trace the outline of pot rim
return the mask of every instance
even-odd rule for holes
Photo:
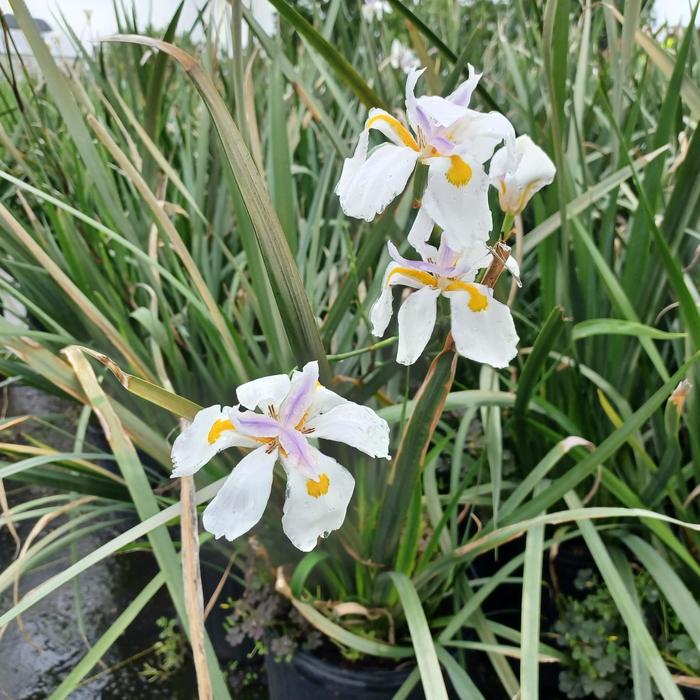
[[[388,669],[384,668],[360,668],[354,669],[346,668],[336,664],[320,655],[313,652],[297,649],[290,662],[303,675],[319,681],[341,682],[345,685],[361,688],[376,687],[399,688],[413,670],[414,665],[403,668]],[[274,658],[268,657],[273,663]]]

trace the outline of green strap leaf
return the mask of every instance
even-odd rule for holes
[[[167,55],[160,52],[156,57],[150,75],[146,93],[145,118],[144,128],[146,133],[151,139],[156,140],[166,83]],[[184,4],[184,0],[181,0],[162,37],[164,41],[171,42],[175,35]],[[155,160],[149,152],[144,161],[145,180],[150,183],[155,171]]]
[[[432,700],[447,700],[447,692],[444,680],[441,672],[435,645],[432,638],[427,620],[417,592],[411,580],[404,574],[396,572],[387,572],[396,587],[407,621],[426,697]]]
[[[461,700],[483,700],[484,697],[475,685],[467,673],[452,656],[443,647],[436,645],[437,654],[440,661],[446,671],[453,686]]]
[[[627,317],[630,322],[640,323],[638,314],[616,275],[609,266],[588,232],[578,221],[574,221],[574,229],[576,236],[584,246],[608,291],[610,297],[618,313]],[[669,378],[665,363],[658,350],[649,337],[641,336],[639,341],[663,381]]]
[[[521,696],[524,700],[538,698],[539,680],[539,658],[542,570],[544,543],[544,524],[538,524],[529,529],[526,536],[521,603],[521,653],[520,676]]]
[[[536,517],[524,519],[488,532],[454,550],[450,555],[436,560],[415,577],[415,584],[420,588],[439,573],[453,568],[457,563],[469,561],[483,553],[497,548],[504,543],[521,536],[531,528],[540,524],[548,525],[599,519],[626,518],[636,518],[642,521],[651,520],[672,524],[700,533],[700,525],[678,519],[641,508],[599,507],[588,507],[550,513]],[[467,617],[460,611],[444,631],[450,630],[453,635],[458,628],[456,621],[461,624]],[[444,633],[440,637],[440,641],[444,641]],[[470,614],[474,614],[475,610],[470,610]]]
[[[275,295],[276,300],[296,361],[301,364],[314,359],[319,361],[322,381],[328,384],[331,374],[314,315],[305,292],[304,286],[286,237],[271,202],[263,181],[245,145],[241,135],[226,105],[209,76],[192,56],[172,44],[148,37],[136,35],[116,35],[107,41],[132,43],[142,45],[165,52],[180,63],[202,97],[211,115],[232,173],[253,226]]]
[[[583,321],[575,325],[572,331],[573,340],[579,340],[598,335],[626,335],[661,340],[669,340],[685,338],[688,334],[680,332],[667,332],[638,322],[620,319],[603,318]]]
[[[389,564],[395,559],[405,517],[431,441],[435,427],[443,411],[444,405],[455,374],[457,356],[450,338],[445,348],[433,361],[415,400],[415,408],[406,425],[398,451],[392,462],[378,523],[373,552],[374,561]]]
[[[629,644],[631,667],[631,675],[634,693],[634,700],[653,700],[651,677],[640,653],[634,638],[629,638]],[[643,618],[644,614],[636,588],[633,570],[629,562],[625,557],[623,552],[618,547],[611,547],[609,551],[616,567],[638,611],[638,615]]]
[[[191,421],[202,407],[196,403],[158,385],[125,372],[110,358],[102,353],[97,352],[86,347],[79,346],[82,351],[94,358],[111,371],[120,384],[131,393],[164,409],[169,411],[175,415]]]
[[[556,341],[564,327],[564,309],[560,306],[555,306],[550,313],[542,328],[538,334],[533,347],[526,361],[518,383],[514,412],[520,419],[524,416],[541,371]]]
[[[682,696],[649,632],[606,547],[594,524],[587,520],[578,520],[577,525],[627,627],[631,638],[635,640],[636,649],[664,698],[668,700],[682,700]],[[573,509],[581,508],[581,502],[574,492],[569,492],[564,497],[568,506]]]
[[[695,596],[688,589],[678,575],[664,558],[649,544],[635,535],[628,535],[622,539],[641,563],[644,569],[649,572],[676,613],[695,645],[700,649],[700,607]]]
[[[296,566],[290,581],[290,586],[292,594],[295,598],[301,598],[306,581],[312,570],[329,556],[327,551],[313,550],[302,558]]]
[[[139,517],[143,520],[158,514],[159,506],[137,453],[108,398],[100,386],[88,361],[78,347],[72,346],[64,351],[102,427],[128,488]],[[184,629],[189,632],[189,622],[186,609],[181,569],[179,559],[170,535],[164,526],[148,532],[148,537],[158,564],[165,577],[167,587]],[[214,695],[217,700],[231,700],[225,678],[220,668],[211,642],[205,636],[205,648]]]
[[[700,578],[700,565],[691,553],[674,532],[666,523],[655,520],[643,519],[642,523],[685,563],[684,564]],[[609,469],[605,468],[602,471],[602,482],[606,489],[625,506],[631,508],[644,508],[645,504],[635,491],[617,477]]]
[[[546,509],[555,503],[608,459],[624,444],[630,436],[635,434],[640,428],[662,404],[693,365],[700,357],[700,351],[686,362],[631,416],[599,445],[597,449],[583,459],[540,494],[516,510],[504,520],[510,523],[530,517]]]
[[[338,75],[350,88],[360,100],[364,104],[368,107],[388,108],[379,95],[371,89],[345,57],[328,41],[286,0],[269,0],[285,20],[291,24],[294,28],[328,63]]]
[[[311,605],[302,602],[292,597],[291,602],[297,610],[306,620],[329,638],[363,653],[378,657],[398,659],[413,657],[413,649],[405,646],[397,646],[358,635],[331,621]]]
[[[88,653],[73,667],[71,671],[49,697],[49,700],[63,700],[69,697],[85,676],[98,662],[149,602],[162,586],[166,578],[161,571],[149,582],[90,649]]]
[[[444,410],[463,410],[485,406],[493,406],[508,407],[513,406],[516,396],[510,392],[490,390],[463,390],[449,393],[445,401]],[[404,404],[397,404],[376,410],[377,414],[391,424],[399,422],[404,411]],[[417,407],[417,398],[405,403],[405,417],[412,417]]]

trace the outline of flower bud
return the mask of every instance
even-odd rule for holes
[[[556,168],[548,155],[525,134],[515,139],[514,144],[502,146],[492,157],[489,174],[491,182],[499,191],[499,200],[501,208],[506,214],[519,215],[523,210],[533,195],[543,187],[551,183],[556,172]]]

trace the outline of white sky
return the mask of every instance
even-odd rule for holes
[[[117,29],[112,0],[24,0],[33,16],[46,20],[54,29],[58,29],[59,23],[54,17],[59,16],[57,10],[59,8],[80,38],[86,41],[94,40],[114,33]],[[177,8],[180,0],[127,0],[123,3],[129,7],[135,4],[140,25],[145,25],[148,20],[157,27],[165,27]],[[686,24],[690,15],[690,0],[655,0],[657,18],[659,22],[668,21],[670,25]],[[186,0],[179,25],[182,29],[190,27],[197,15],[198,7],[205,5],[205,0]],[[0,0],[0,12],[12,12],[8,0]],[[66,47],[69,42],[60,42]]]
[[[671,25],[676,25],[678,24],[687,25],[690,18],[691,10],[691,2],[688,0],[655,0],[655,8],[658,22],[662,24],[665,20]],[[695,24],[700,25],[700,16]]]
[[[76,55],[71,42],[63,32],[63,17],[82,41],[88,43],[114,34],[118,30],[112,0],[24,0],[32,16],[47,21],[54,31],[46,40],[53,53],[68,56]],[[137,26],[141,29],[150,24],[161,30],[168,25],[179,5],[180,0],[116,0],[119,7],[125,5],[131,14],[131,7],[136,7]],[[253,14],[268,33],[274,33],[276,24],[275,11],[266,0],[243,0],[246,5],[252,8]],[[180,32],[188,30],[193,26],[201,8],[207,4],[205,0],[185,0],[178,26]],[[225,0],[210,0],[208,8],[219,19],[215,20],[219,28],[221,46],[227,46],[230,53],[230,31],[221,14],[225,7],[230,7]],[[0,0],[0,13],[12,13],[9,0]],[[21,53],[29,52],[21,37],[15,37]],[[201,24],[195,30],[192,36],[195,40],[201,39]],[[245,45],[247,41],[247,26],[243,26],[242,39]]]
[[[59,15],[58,7],[78,35],[85,41],[114,33],[117,29],[112,0],[25,0],[32,15],[38,18],[45,19],[52,27],[57,28],[58,22],[52,18]],[[139,24],[145,25],[149,18],[156,27],[165,27],[177,9],[180,0],[137,0],[135,4]],[[196,18],[198,6],[204,5],[204,0],[186,0],[179,26],[189,27]],[[0,0],[0,9],[4,12],[12,12],[8,0]],[[127,0],[124,4],[130,8],[133,3]]]

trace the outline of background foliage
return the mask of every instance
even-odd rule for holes
[[[633,573],[644,567],[694,646],[700,645],[698,530],[680,523],[698,523],[700,452],[697,392],[674,389],[686,378],[698,385],[694,367],[700,342],[697,279],[700,233],[698,38],[695,32],[652,32],[641,0],[618,6],[566,1],[391,4],[384,21],[367,21],[357,3],[272,1],[280,13],[280,36],[265,36],[249,10],[234,3],[233,39],[245,21],[257,39],[230,57],[211,42],[195,46],[176,15],[162,38],[195,56],[197,65],[168,46],[109,43],[87,52],[64,74],[41,47],[21,0],[12,7],[34,51],[39,69],[31,74],[19,59],[3,63],[0,194],[2,291],[28,307],[28,329],[0,319],[4,386],[21,381],[70,398],[83,407],[69,453],[35,442],[4,443],[0,478],[48,486],[59,500],[5,504],[2,525],[70,510],[69,522],[28,544],[0,576],[2,586],[61,551],[107,517],[140,519],[138,524],[22,598],[0,617],[0,626],[98,560],[145,536],[162,571],[66,680],[56,697],[65,697],[163,582],[182,611],[176,543],[165,526],[179,514],[178,494],[169,478],[169,451],[176,415],[191,416],[196,404],[231,403],[236,384],[317,357],[337,392],[376,407],[394,426],[395,480],[388,465],[338,453],[358,479],[353,510],[344,529],[302,560],[283,544],[273,506],[258,533],[275,563],[286,563],[293,604],[310,623],[354,652],[400,659],[418,654],[423,685],[442,690],[438,658],[460,697],[537,697],[540,661],[558,661],[568,673],[577,661],[541,634],[557,605],[566,606],[547,573],[561,547],[581,541],[628,633],[629,654],[621,661],[638,697],[679,697],[679,676],[698,676],[671,646],[669,630],[645,615]],[[518,223],[513,253],[521,260],[523,289],[504,280],[496,293],[511,303],[521,340],[519,357],[506,372],[459,360],[450,394],[430,390],[417,405],[410,402],[428,369],[446,380],[454,370],[450,354],[440,353],[446,327],[436,333],[429,358],[407,370],[395,363],[392,345],[375,346],[367,318],[386,261],[385,240],[403,243],[413,213],[412,190],[371,225],[345,218],[332,191],[370,105],[402,109],[404,74],[388,63],[391,41],[398,36],[428,68],[423,87],[446,94],[473,63],[485,74],[476,97],[480,109],[499,109],[547,150],[559,167],[555,183],[535,198]],[[211,497],[234,457],[222,456],[198,477],[199,503]],[[91,413],[109,412],[108,445],[93,445],[85,433]],[[112,374],[67,345],[103,353],[117,364]],[[154,35],[120,9],[121,33]],[[332,607],[338,601],[356,601],[366,613],[347,618]],[[514,589],[521,600],[521,620],[508,615]],[[227,695],[224,677],[213,670],[216,696]],[[478,675],[484,653],[492,666],[490,682]],[[7,416],[2,428],[39,419]],[[422,428],[439,417],[434,435]]]

